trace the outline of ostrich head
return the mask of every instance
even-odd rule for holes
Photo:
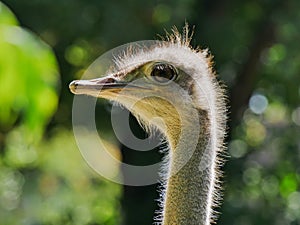
[[[191,125],[190,123],[195,123],[195,115],[198,119],[198,114],[195,110],[205,113],[214,114],[218,113],[217,99],[221,97],[220,91],[211,68],[211,58],[206,50],[194,50],[189,46],[190,38],[186,27],[184,35],[181,35],[175,30],[173,34],[168,37],[168,41],[157,42],[157,44],[150,47],[130,48],[122,54],[115,57],[115,63],[117,66],[114,71],[101,78],[89,80],[76,80],[70,83],[69,87],[73,94],[84,94],[115,101],[129,109],[146,128],[151,127],[157,128],[169,138],[173,150],[176,146],[176,141],[182,129],[181,127]]]

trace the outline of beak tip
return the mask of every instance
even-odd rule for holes
[[[75,80],[73,81],[69,84],[69,88],[72,93],[75,94],[76,94],[76,89],[78,85],[77,81]]]

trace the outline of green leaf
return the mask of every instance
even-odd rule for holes
[[[12,161],[16,160],[16,165],[21,165],[23,161],[26,162],[30,161],[24,152],[19,154],[18,152],[31,148],[30,145],[36,143],[41,139],[44,129],[52,115],[56,111],[58,100],[58,93],[57,95],[59,76],[56,59],[50,47],[46,44],[38,37],[30,31],[16,25],[18,24],[14,16],[9,9],[2,4],[0,4],[0,79],[1,86],[0,91],[0,129],[7,132],[5,137],[6,143],[7,154],[21,157],[9,157]],[[16,136],[16,132],[21,134]]]

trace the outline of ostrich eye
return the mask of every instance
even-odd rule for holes
[[[153,68],[151,74],[152,79],[156,81],[157,82],[166,84],[167,83],[170,81],[175,79],[177,75],[177,73],[176,69],[172,66],[168,64],[155,64]]]

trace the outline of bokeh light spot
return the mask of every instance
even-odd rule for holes
[[[287,110],[285,106],[281,103],[279,102],[275,102],[273,103],[268,105],[268,106],[265,112],[265,119],[268,123],[273,124],[283,124],[287,123]]]
[[[85,61],[87,57],[87,51],[83,48],[81,46],[75,45],[73,45],[68,47],[65,53],[65,57],[68,62],[73,65],[77,66],[84,65]]]
[[[297,182],[296,175],[294,174],[288,174],[281,180],[280,185],[280,189],[281,195],[285,197],[289,195],[291,193],[296,191],[297,189]]]
[[[242,157],[246,154],[247,150],[247,146],[245,142],[241,140],[236,139],[236,140],[231,141],[229,145],[229,149],[230,155],[236,158],[238,158]]]
[[[276,44],[270,48],[269,51],[269,57],[271,61],[276,62],[280,61],[285,58],[286,54],[286,49],[284,45],[280,44]]]
[[[292,118],[293,122],[299,126],[300,126],[300,107],[299,107],[295,109],[292,114]]]
[[[262,181],[262,190],[266,197],[271,199],[278,194],[279,190],[279,183],[278,179],[274,176],[272,176],[267,178]]]
[[[246,125],[245,127],[246,137],[247,143],[251,146],[257,146],[261,144],[265,139],[267,132],[267,131],[264,125],[259,121],[253,118],[249,118],[245,121]]]
[[[257,114],[262,114],[266,109],[268,105],[268,101],[266,97],[264,95],[258,94],[254,94],[250,99],[249,103],[249,107],[251,110],[253,112]]]
[[[246,184],[251,186],[259,184],[261,179],[261,174],[259,168],[253,167],[251,167],[244,171],[243,176],[243,180]]]
[[[261,56],[261,60],[264,64],[269,66],[273,66],[282,61],[286,58],[286,46],[282,44],[276,44],[262,52]]]
[[[300,214],[300,192],[294,192],[292,193],[288,196],[288,207],[291,209],[299,211]]]

